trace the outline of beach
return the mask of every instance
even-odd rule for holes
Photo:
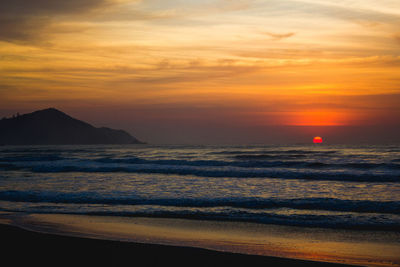
[[[5,255],[19,254],[31,256],[26,258],[15,255],[15,259],[25,261],[29,259],[55,262],[54,258],[65,258],[69,261],[94,261],[103,266],[125,266],[132,261],[141,262],[141,266],[159,266],[166,263],[177,266],[230,266],[293,265],[298,266],[330,263],[365,266],[398,266],[400,262],[398,255],[398,235],[383,232],[379,232],[329,231],[325,229],[309,229],[247,223],[223,222],[157,218],[137,218],[52,214],[30,214],[1,212],[0,217],[2,239],[9,250]]]
[[[148,244],[73,237],[51,234],[47,234],[25,230],[14,226],[1,224],[0,227],[0,233],[3,246],[3,255],[2,260],[9,263],[13,266],[340,266],[342,265],[271,257],[212,251],[205,249],[185,247]]]

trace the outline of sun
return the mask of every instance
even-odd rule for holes
[[[323,139],[321,137],[317,136],[318,137],[314,137],[313,142],[314,143],[316,144],[323,143]]]

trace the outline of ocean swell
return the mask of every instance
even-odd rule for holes
[[[66,193],[47,191],[19,191],[10,190],[6,191],[0,191],[0,200],[6,201],[40,203],[92,204],[129,205],[151,205],[181,207],[229,207],[255,209],[265,209],[290,208],[304,210],[320,210],[335,211],[352,212],[375,213],[400,214],[400,201],[380,201],[358,200],[347,200],[331,198],[309,198],[287,199],[238,198],[195,199],[185,198],[151,198],[149,199],[131,196],[125,192],[113,192],[113,194],[106,196],[97,192],[92,192]]]

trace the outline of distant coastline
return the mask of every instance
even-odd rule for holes
[[[50,108],[21,115],[17,114],[10,118],[4,118],[0,120],[0,145],[79,145],[102,144],[145,144],[123,130],[117,130],[105,127],[97,128],[83,121],[74,118],[54,108]]]

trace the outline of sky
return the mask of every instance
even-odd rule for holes
[[[400,142],[400,0],[137,0],[2,0],[0,11],[0,116],[8,117],[17,112],[25,113],[44,108],[54,107],[94,125],[125,129],[141,140],[151,143],[191,143],[195,144],[232,143],[288,143],[311,142],[314,136],[321,135],[327,143],[361,143]]]

